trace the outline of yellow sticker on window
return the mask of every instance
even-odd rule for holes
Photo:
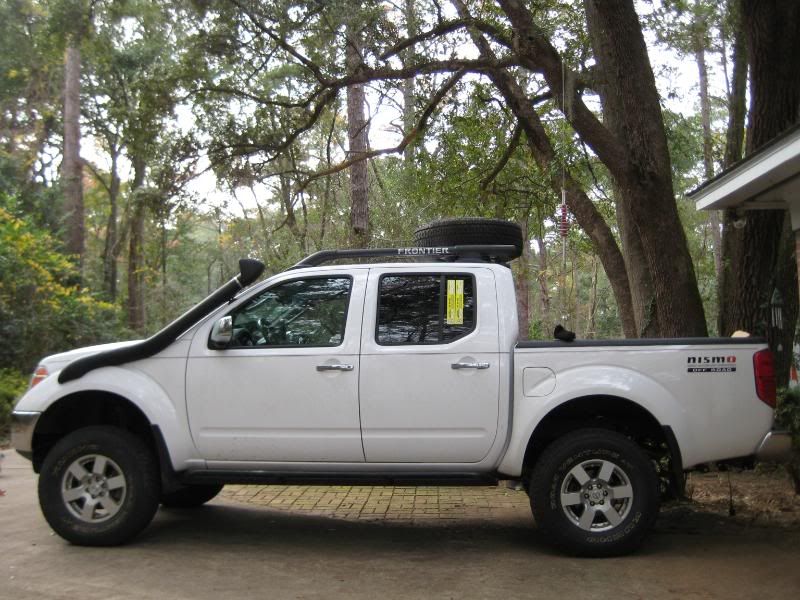
[[[447,279],[447,301],[446,324],[451,325],[462,325],[464,321],[464,280],[455,280]]]

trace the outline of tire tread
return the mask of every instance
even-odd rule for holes
[[[597,428],[585,428],[566,435],[550,444],[540,456],[532,471],[529,488],[531,506],[537,526],[549,542],[563,551],[577,556],[604,557],[628,554],[639,547],[654,524],[659,511],[660,497],[658,477],[652,464],[641,448],[625,436],[612,430]],[[553,481],[559,470],[575,453],[592,447],[601,448],[615,447],[633,470],[631,476],[639,474],[644,482],[636,491],[639,504],[643,500],[642,521],[635,525],[627,536],[619,539],[600,542],[589,542],[586,534],[567,521],[559,505],[554,511],[549,505],[548,499]]]
[[[517,249],[516,257],[522,253],[523,241],[520,226],[516,223],[504,220],[473,217],[443,219],[429,223],[417,229],[414,234],[414,240],[417,246],[428,247],[459,245],[478,245],[489,244],[512,245]]]
[[[150,449],[142,440],[126,430],[111,426],[90,426],[71,432],[58,441],[45,457],[40,474],[38,485],[40,507],[48,523],[57,534],[73,544],[88,546],[111,546],[124,544],[141,532],[151,521],[157,509],[160,492],[159,470],[156,458]],[[60,487],[64,470],[72,461],[85,453],[104,453],[117,462],[123,470],[128,487],[125,504],[133,503],[121,508],[119,513],[108,521],[94,525],[81,522],[71,515],[62,502]]]

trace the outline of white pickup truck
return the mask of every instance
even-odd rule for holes
[[[496,484],[499,479],[520,480],[528,491],[536,522],[549,540],[570,553],[594,556],[616,555],[636,548],[655,521],[663,493],[682,489],[683,472],[701,463],[748,456],[776,457],[787,449],[788,436],[771,431],[775,393],[771,354],[762,341],[754,338],[627,340],[562,342],[518,341],[515,290],[510,269],[502,263],[517,254],[511,245],[322,252],[250,288],[239,290],[260,276],[263,264],[241,260],[242,273],[168,327],[147,340],[80,349],[43,359],[13,413],[12,443],[39,474],[40,505],[49,524],[61,537],[80,545],[123,544],[147,526],[160,503],[174,507],[198,506],[212,498],[225,483],[359,483]],[[400,263],[324,265],[328,259],[388,255],[415,257]]]

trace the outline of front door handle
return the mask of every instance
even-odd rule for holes
[[[487,369],[490,367],[490,363],[486,362],[459,362],[451,364],[451,368],[455,370],[464,369]]]
[[[353,371],[355,366],[348,364],[325,364],[323,365],[317,365],[316,370],[321,372],[326,371]]]

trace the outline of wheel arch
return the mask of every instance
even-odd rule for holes
[[[26,393],[17,405],[17,409],[42,413],[33,434],[38,450],[34,463],[35,469],[41,465],[41,452],[47,450],[55,441],[51,438],[49,447],[45,436],[63,436],[77,425],[122,424],[142,433],[146,422],[150,432],[147,438],[163,456],[162,464],[175,471],[181,471],[200,460],[189,432],[184,396],[182,369],[180,378],[167,378],[177,367],[176,361],[169,362],[165,359],[149,359],[138,364],[139,368],[105,367],[90,372],[79,379],[60,384],[57,377],[50,376]],[[159,384],[156,376],[167,383],[166,387]],[[63,415],[63,421],[53,415]],[[90,409],[84,407],[84,400]]]
[[[32,442],[32,463],[34,471],[38,473],[50,449],[62,438],[72,432],[85,427],[104,425],[116,426],[133,434],[142,439],[158,462],[162,488],[166,490],[175,488],[179,485],[164,435],[160,427],[135,403],[121,394],[101,389],[84,389],[69,393],[50,404],[38,420]]]
[[[658,472],[668,495],[677,496],[683,494],[683,471],[681,451],[671,427],[662,425],[652,413],[640,404],[625,398],[613,395],[585,395],[567,401],[556,406],[541,419],[529,437],[523,459],[523,479],[528,479],[537,460],[549,445],[567,433],[584,428],[600,428],[619,432],[628,437],[642,447],[656,464]]]
[[[54,402],[43,412],[37,423],[33,436],[33,468],[38,473],[48,451],[64,436],[80,428],[96,425],[109,425],[116,426],[131,432],[146,441],[149,447],[155,448],[151,422],[141,409],[128,399],[114,392],[96,389],[89,389],[69,393]]]

